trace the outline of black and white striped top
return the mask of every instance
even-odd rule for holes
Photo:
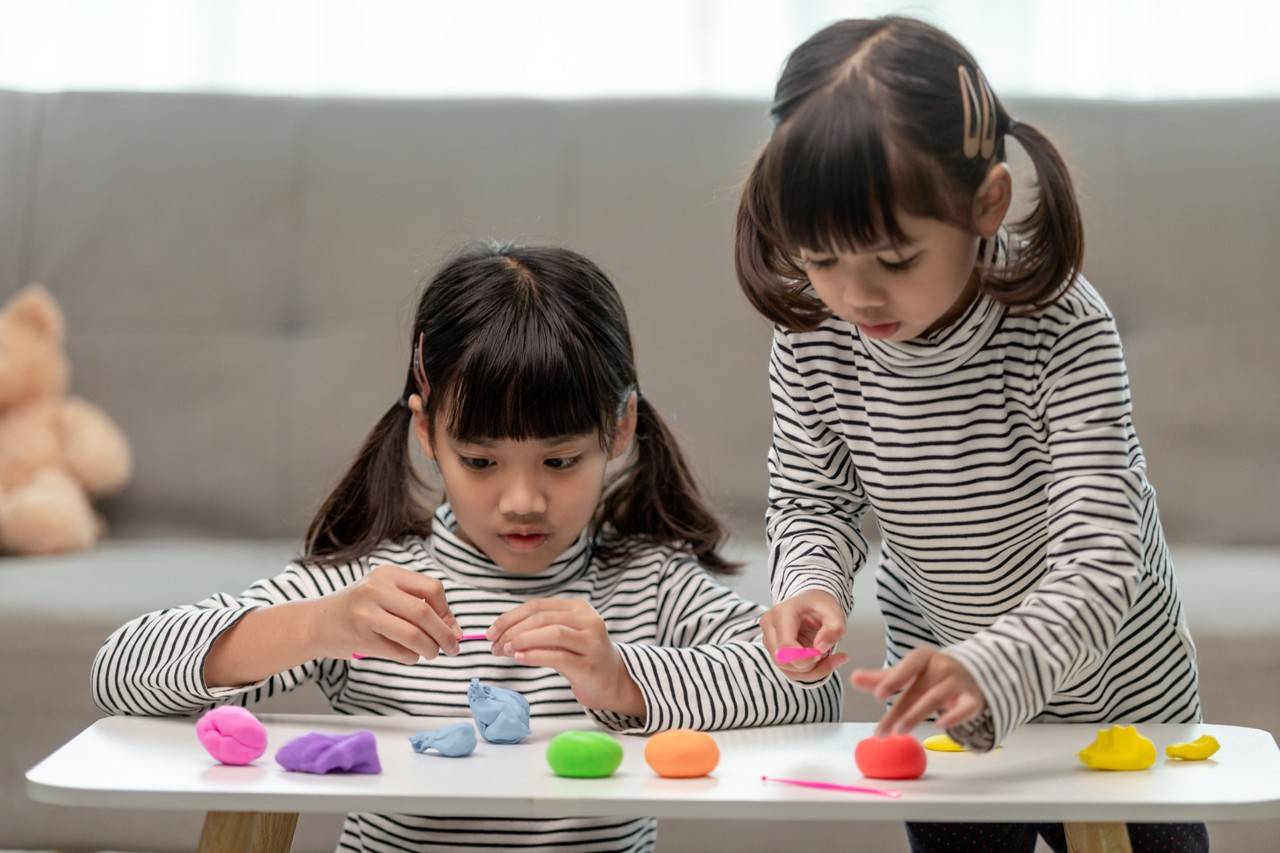
[[[824,589],[852,610],[852,578],[868,557],[859,519],[870,506],[882,535],[877,597],[887,627],[886,660],[892,664],[920,645],[943,646],[972,672],[988,703],[987,713],[950,733],[974,749],[988,749],[1028,721],[1087,722],[1189,722],[1201,719],[1195,655],[1131,413],[1130,388],[1114,317],[1092,286],[1080,278],[1051,307],[1020,317],[983,294],[954,323],[927,338],[898,343],[861,338],[855,325],[833,318],[809,333],[776,332],[769,369],[775,420],[767,520],[773,595],[779,601],[809,589]]]
[[[575,717],[585,714],[565,679],[550,669],[523,666],[491,655],[485,644],[463,644],[461,654],[409,666],[382,659],[314,660],[246,687],[209,689],[203,681],[203,663],[216,638],[254,607],[319,597],[350,584],[378,565],[395,564],[440,580],[451,608],[464,632],[484,632],[499,615],[529,599],[552,597],[585,598],[603,618],[631,675],[643,692],[648,714],[642,719],[595,711],[585,712],[613,731],[642,734],[680,727],[708,730],[839,719],[842,694],[836,681],[817,690],[795,687],[777,672],[759,641],[760,608],[714,580],[691,556],[674,548],[628,542],[604,534],[592,540],[586,532],[544,572],[522,576],[507,573],[457,536],[455,520],[447,505],[437,511],[433,535],[385,543],[366,558],[332,568],[296,562],[275,578],[259,581],[239,596],[218,593],[196,604],[165,609],[138,617],[112,633],[98,653],[91,673],[94,700],[107,713],[147,715],[194,714],[219,704],[247,705],[315,680],[337,713],[470,717],[466,688],[471,677],[523,693],[534,717]],[[500,850],[639,851],[652,849],[657,830],[654,820],[613,818],[521,819],[352,814],[345,822],[338,849],[357,851]]]

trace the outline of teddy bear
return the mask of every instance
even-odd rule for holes
[[[0,554],[50,554],[88,548],[105,532],[105,523],[93,510],[89,498],[112,494],[124,487],[131,474],[131,452],[122,431],[100,408],[82,399],[67,396],[70,369],[63,345],[65,326],[64,315],[50,292],[40,285],[31,285],[16,293],[0,311]]]

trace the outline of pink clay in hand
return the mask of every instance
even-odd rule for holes
[[[774,656],[777,663],[781,665],[787,665],[800,660],[823,657],[825,653],[818,649],[814,648],[791,646],[784,646],[777,649]]]

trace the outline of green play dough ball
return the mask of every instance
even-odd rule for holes
[[[563,777],[584,778],[600,778],[612,775],[622,763],[623,749],[618,740],[604,733],[591,731],[568,731],[555,736],[548,745],[546,753],[547,762],[555,774]]]

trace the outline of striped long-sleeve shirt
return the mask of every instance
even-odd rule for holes
[[[794,686],[775,669],[758,637],[761,608],[714,580],[689,554],[671,547],[629,542],[607,535],[583,535],[545,570],[533,575],[510,575],[458,536],[455,518],[446,504],[437,511],[432,535],[384,543],[365,558],[333,567],[298,561],[274,578],[261,580],[239,595],[216,594],[198,603],[141,615],[115,631],[100,649],[91,673],[94,700],[107,713],[145,715],[194,714],[219,704],[248,705],[314,680],[339,714],[470,716],[466,689],[471,678],[519,691],[528,700],[534,717],[575,717],[587,713],[601,725],[618,732],[645,734],[678,727],[708,730],[839,719],[842,696],[838,682],[815,691]],[[644,719],[585,709],[576,700],[567,680],[551,669],[524,666],[493,655],[485,644],[463,644],[460,655],[407,665],[383,659],[315,659],[251,685],[210,689],[203,678],[203,665],[215,640],[253,608],[324,596],[349,585],[382,564],[398,565],[441,581],[451,609],[464,632],[484,632],[499,615],[532,598],[584,598],[600,614],[646,704]],[[652,849],[657,829],[652,819],[598,818],[530,819],[353,814],[344,822],[339,851],[474,850],[638,851]]]
[[[1129,381],[1114,317],[1092,286],[1078,278],[1051,307],[1019,316],[983,294],[953,324],[926,338],[900,343],[863,338],[854,325],[832,318],[810,333],[776,331],[770,364],[774,420],[767,527],[774,598],[779,601],[811,589],[827,591],[851,611],[853,577],[868,556],[859,520],[869,506],[882,534],[877,596],[886,625],[886,666],[923,644],[942,647],[973,674],[988,704],[983,716],[949,732],[974,749],[989,749],[1027,721],[1191,722],[1201,719],[1195,658],[1142,450],[1132,422]]]

